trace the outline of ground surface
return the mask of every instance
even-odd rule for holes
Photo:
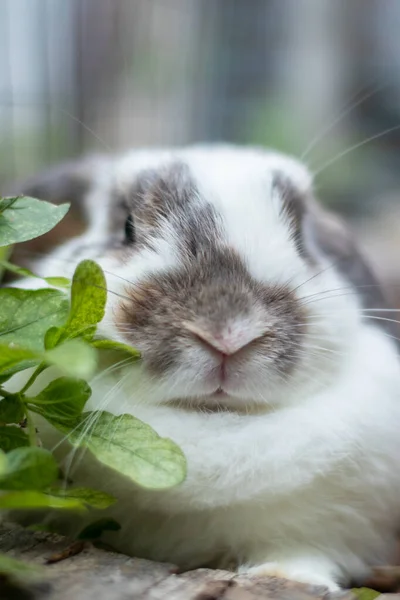
[[[88,543],[84,547],[72,544],[61,536],[24,530],[18,526],[5,524],[0,526],[0,552],[5,552],[8,556],[24,560],[39,566],[41,573],[31,581],[24,572],[16,581],[0,575],[0,600],[7,600],[259,600],[263,599],[280,600],[311,600],[319,598],[334,598],[325,593],[323,588],[312,587],[274,578],[256,579],[236,576],[232,572],[203,569],[179,574],[174,566],[137,559],[99,549]],[[354,598],[349,591],[339,597],[348,600]],[[400,600],[400,595],[390,595],[390,600]],[[379,600],[386,600],[383,594]],[[48,564],[49,559],[56,561]]]

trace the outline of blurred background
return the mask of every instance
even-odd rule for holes
[[[203,141],[223,141],[270,146],[303,158],[316,175],[316,191],[323,202],[347,216],[376,268],[400,307],[400,165],[400,1],[396,0],[0,0],[0,183],[31,174],[46,165],[87,152],[118,150],[129,147],[187,143]]]

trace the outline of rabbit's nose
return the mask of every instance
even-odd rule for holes
[[[213,353],[216,353],[226,357],[233,355],[251,344],[259,336],[249,337],[248,333],[233,331],[228,327],[224,330],[216,332],[212,332],[207,329],[208,328],[202,327],[195,323],[187,322],[183,325],[200,344]]]

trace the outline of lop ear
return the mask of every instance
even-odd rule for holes
[[[53,230],[38,238],[17,245],[14,250],[13,259],[16,263],[22,266],[30,266],[35,259],[48,252],[60,244],[81,233],[85,230],[90,219],[85,202],[85,198],[95,181],[97,174],[108,161],[105,156],[92,156],[77,160],[73,160],[62,163],[29,178],[12,184],[2,191],[3,195],[11,196],[20,194],[59,204],[67,202],[71,204],[71,208],[65,217]]]
[[[395,337],[399,337],[400,329],[389,311],[391,307],[385,292],[356,242],[353,233],[340,218],[322,208],[314,199],[311,188],[311,179],[308,185],[301,188],[290,178],[278,171],[275,175],[273,185],[278,191],[282,204],[282,211],[291,229],[292,237],[300,254],[312,264],[322,255],[326,257],[344,277],[349,283],[349,289],[346,293],[351,293],[351,287],[359,297],[364,308],[374,310],[373,317],[380,317],[370,322],[379,326]]]
[[[374,310],[373,316],[391,319],[393,313],[387,312],[391,307],[383,287],[380,283],[362,252],[355,241],[353,233],[339,217],[323,209],[313,200],[309,200],[306,204],[303,223],[303,228],[305,243],[308,247],[314,246],[314,251],[320,252],[334,263],[337,269],[354,288],[361,301],[364,308]],[[396,322],[381,320],[374,320],[373,323],[380,326],[395,337],[399,337],[399,328]]]

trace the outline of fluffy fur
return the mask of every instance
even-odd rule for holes
[[[239,569],[259,575],[275,574],[335,589],[367,574],[370,566],[391,560],[400,513],[400,435],[400,373],[395,342],[363,316],[362,298],[317,241],[306,217],[312,202],[311,177],[303,166],[291,158],[259,150],[219,146],[169,150],[137,151],[106,161],[93,179],[85,200],[90,220],[86,234],[65,244],[36,266],[42,275],[55,275],[63,264],[68,275],[82,258],[95,258],[105,270],[109,290],[106,316],[99,330],[106,336],[136,344],[143,353],[143,362],[95,377],[89,408],[135,415],[181,446],[188,460],[188,477],[182,485],[165,492],[145,492],[85,454],[70,473],[75,483],[105,489],[120,499],[110,512],[122,525],[122,531],[109,539],[119,550],[190,567],[235,562]],[[138,239],[131,245],[123,241],[123,222],[132,213]],[[40,435],[50,449],[59,442],[56,432],[40,422]],[[161,298],[147,314],[152,293]],[[151,327],[156,328],[165,346],[159,346]],[[290,366],[284,369],[282,360],[289,357]],[[296,195],[287,205],[286,193]],[[157,350],[158,363],[149,362]],[[161,310],[163,293],[168,304]],[[306,252],[299,252],[299,238]]]

